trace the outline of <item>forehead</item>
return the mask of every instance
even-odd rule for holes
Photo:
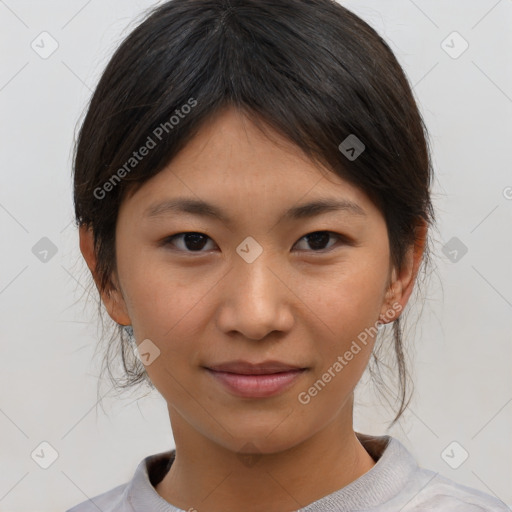
[[[247,115],[233,108],[228,108],[206,121],[197,133],[171,162],[170,167],[176,170],[186,167],[189,175],[192,176],[197,167],[204,174],[205,166],[217,174],[231,177],[241,176],[244,180],[253,179],[261,183],[263,178],[271,177],[284,178],[295,173],[295,179],[299,175],[303,178],[317,181],[320,176],[328,173],[327,169],[322,169],[311,161],[301,149],[271,127],[260,120],[247,117]]]
[[[247,210],[256,212],[262,209],[282,212],[283,208],[323,199],[345,203],[344,212],[355,214],[364,212],[371,214],[374,209],[370,200],[363,191],[307,157],[302,150],[278,133],[265,126],[265,134],[248,117],[234,109],[228,109],[207,121],[197,133],[163,170],[151,179],[135,194],[140,205],[144,204],[144,213],[156,214],[160,211],[171,210],[177,199],[186,197],[191,200],[188,206],[192,209],[207,211],[208,207],[204,203],[223,205],[222,212],[229,211],[234,215],[238,211]],[[300,219],[301,213],[296,208],[295,217]]]

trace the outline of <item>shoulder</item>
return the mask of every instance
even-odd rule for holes
[[[378,512],[434,512],[512,512],[510,508],[498,498],[474,488],[462,485],[436,472],[419,466],[413,454],[396,438],[388,436],[382,437],[375,437],[362,436],[361,438],[366,448],[370,447],[369,441],[373,442],[378,449],[374,449],[374,457],[379,459],[377,463],[368,474],[370,478],[372,471],[375,483],[388,489],[382,496],[382,501],[374,510]]]
[[[430,470],[420,469],[418,476],[423,482],[428,481],[421,489],[412,496],[403,510],[403,512],[419,512],[432,511],[455,512],[512,512],[508,506],[497,498],[474,488],[467,487]]]
[[[132,512],[142,510],[154,510],[161,505],[159,496],[154,489],[153,485],[161,480],[167,471],[175,456],[175,449],[148,456],[141,460],[136,469],[131,480],[97,496],[77,504],[65,512]],[[147,506],[148,503],[155,506]]]
[[[126,491],[129,484],[125,483],[118,486],[97,496],[82,502],[81,502],[65,512],[98,512],[99,509],[103,512],[132,512],[131,508],[128,508],[126,498]]]

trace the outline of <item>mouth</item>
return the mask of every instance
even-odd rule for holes
[[[205,367],[208,373],[230,393],[240,397],[251,398],[263,398],[273,396],[282,393],[293,385],[307,369],[307,368],[275,361],[268,361],[254,364],[243,361],[235,361],[231,362]]]

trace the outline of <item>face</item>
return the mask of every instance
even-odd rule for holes
[[[218,444],[235,451],[252,442],[263,454],[288,448],[308,439],[346,411],[355,387],[365,369],[373,346],[376,322],[392,309],[386,295],[392,276],[387,230],[384,218],[365,193],[309,161],[300,151],[275,133],[271,141],[239,113],[229,109],[207,124],[167,167],[121,203],[116,233],[118,293],[104,299],[111,316],[120,323],[132,325],[137,343],[143,342],[148,376],[168,403],[171,417]],[[235,375],[243,371],[234,367],[235,373],[211,372],[213,366],[240,361],[256,364],[271,361],[295,367],[302,371],[281,371],[281,377]],[[190,205],[181,209],[179,199],[209,203],[209,208]],[[339,202],[339,207],[304,207],[311,202]]]

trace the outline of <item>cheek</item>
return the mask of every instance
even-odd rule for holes
[[[205,310],[208,287],[206,283],[194,280],[186,283],[179,279],[163,275],[159,272],[153,272],[148,268],[139,278],[133,273],[131,279],[131,283],[126,290],[129,297],[129,307],[134,326],[138,328],[140,335],[154,340],[158,343],[165,344],[170,340],[194,335],[194,331],[200,329],[201,318],[206,315]]]
[[[312,343],[311,350],[319,357],[310,384],[321,380],[318,385],[318,393],[324,396],[316,402],[327,404],[330,399],[336,401],[354,388],[361,377],[369,361],[377,333],[377,322],[379,318],[386,275],[382,264],[375,260],[373,265],[361,258],[357,261],[349,262],[335,275],[331,274],[321,282],[311,282],[311,287],[303,290],[304,296],[309,298],[308,304],[313,312],[321,321],[314,324],[322,330],[309,333]]]
[[[386,281],[386,274],[382,264],[377,261],[370,263],[362,259],[358,261],[348,262],[340,271],[326,275],[322,282],[312,281],[309,289],[304,290],[304,295],[312,305],[313,310],[329,329],[327,331],[331,336],[346,343],[349,338],[356,337],[365,328],[375,324],[379,317],[381,309]]]
[[[134,253],[119,266],[129,314],[132,321],[135,336],[138,342],[148,339],[158,347],[159,357],[145,369],[153,383],[164,393],[163,385],[169,391],[177,386],[171,385],[173,376],[183,382],[187,377],[187,368],[197,366],[200,359],[201,340],[205,338],[204,333],[211,321],[212,309],[212,295],[215,284],[222,276],[216,275],[198,275],[197,268],[172,268],[164,258],[142,253]]]
[[[199,345],[197,341],[200,337],[208,314],[205,310],[207,304],[204,300],[206,289],[198,284],[184,284],[177,279],[164,278],[158,273],[153,273],[148,268],[140,279],[134,272],[129,290],[131,315],[135,336],[138,342],[148,339],[157,347],[158,356],[145,369],[151,381],[169,403],[186,403],[191,398],[184,390],[190,388],[190,367],[197,363]]]
[[[301,388],[297,397],[297,412],[319,427],[329,418],[334,418],[346,404],[369,362],[377,332],[376,322],[380,312],[380,299],[384,281],[376,279],[375,273],[368,273],[365,268],[359,272],[348,272],[324,283],[321,294],[311,295],[318,287],[312,288],[310,296],[314,305],[313,310],[323,322],[322,335],[317,331],[311,333],[312,346],[311,350],[317,357],[315,366],[309,378]]]

